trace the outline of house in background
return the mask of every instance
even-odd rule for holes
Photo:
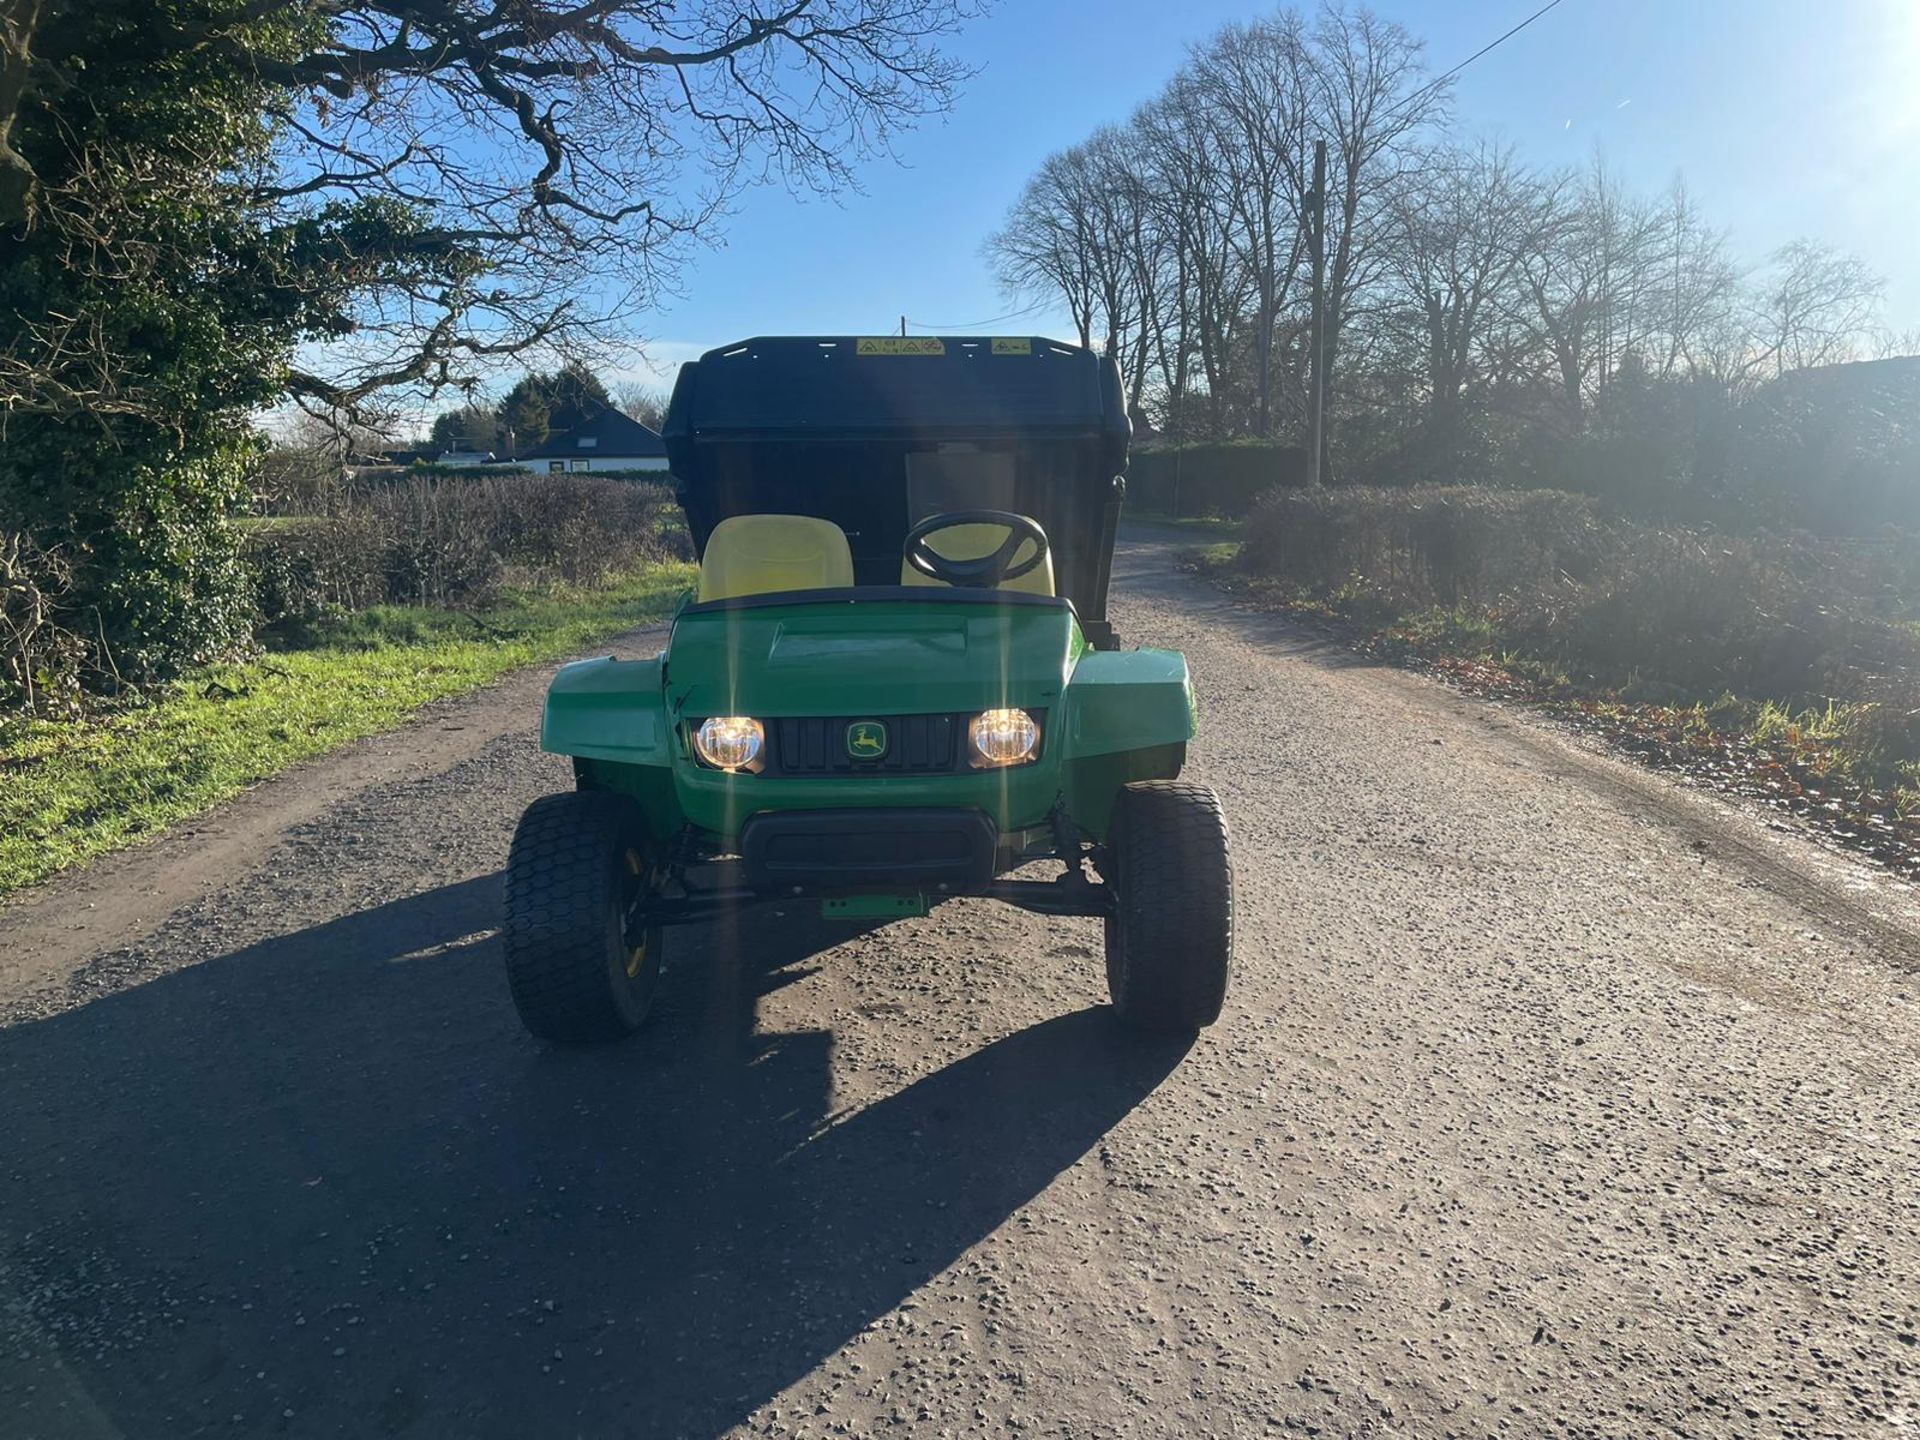
[[[664,442],[658,433],[618,411],[609,408],[569,431],[551,434],[542,445],[517,457],[526,467],[551,473],[650,470],[666,471],[668,461]]]

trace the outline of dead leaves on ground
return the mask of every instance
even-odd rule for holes
[[[1835,747],[1796,731],[1768,740],[1722,730],[1712,723],[1704,708],[1627,702],[1605,694],[1583,693],[1574,685],[1541,681],[1488,657],[1459,653],[1420,640],[1399,629],[1380,630],[1329,616],[1323,608],[1294,606],[1271,592],[1255,596],[1241,589],[1241,597],[1265,608],[1283,610],[1366,655],[1429,675],[1469,694],[1526,705],[1643,763],[1720,793],[1736,796],[1777,816],[1781,829],[1797,821],[1872,864],[1912,881],[1920,881],[1920,814],[1899,814],[1895,795],[1859,784],[1846,775]]]

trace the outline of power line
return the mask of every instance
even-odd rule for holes
[[[968,323],[952,323],[924,322],[910,319],[908,323],[911,328],[933,333],[951,333],[989,328],[1000,323],[1029,316],[1048,308],[1045,304],[1032,307],[1000,316]]]
[[[1441,87],[1448,80],[1528,27],[1561,4],[1564,0],[1549,0],[1546,4],[1457,64],[1408,96],[1386,114],[1388,119],[1408,109]]]
[[[1054,302],[1044,299],[1020,310],[978,321],[961,323],[924,322],[910,319],[906,322],[913,328],[935,331],[957,331],[983,328],[1006,321],[1025,317],[1049,308]]]
[[[1549,2],[1504,33],[1435,79],[1431,86],[1437,86],[1461,71],[1531,25],[1560,4],[1563,0],[1549,0]]]

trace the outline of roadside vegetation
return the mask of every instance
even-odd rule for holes
[[[1276,486],[1301,484],[1305,477],[1307,452],[1299,447],[1269,441],[1242,439],[1229,442],[1173,444],[1153,441],[1135,447],[1127,477],[1127,513],[1183,520],[1218,519],[1243,520],[1263,493]]]
[[[606,576],[631,573],[685,549],[685,530],[665,485],[581,475],[496,475],[470,472],[436,476],[389,470],[365,479],[306,492],[299,514],[267,517],[249,532],[243,553],[253,576],[258,623],[271,634],[296,634],[317,619],[383,604],[473,609],[486,604],[502,589],[594,585]],[[286,505],[282,496],[269,503],[278,510]]]
[[[1242,545],[1218,545],[1199,556],[1199,566],[1255,600],[1330,624],[1344,639],[1377,656],[1431,670],[1478,692],[1541,704],[1641,756],[1794,813],[1810,816],[1892,868],[1920,874],[1920,549],[1900,530],[1847,538],[1761,532],[1736,534],[1650,525],[1607,512],[1590,497],[1555,491],[1514,492],[1480,487],[1275,491],[1254,510]]]
[[[42,655],[31,708],[19,702],[0,724],[0,895],[198,814],[287,766],[401,722],[422,705],[483,686],[517,666],[563,658],[610,635],[664,615],[692,579],[677,518],[660,486],[580,476],[402,478],[330,491],[320,514],[268,517],[240,527],[239,562],[248,581],[250,643],[230,660],[190,668],[170,682],[114,686],[109,677],[51,670]]]
[[[77,721],[15,719],[0,728],[0,895],[195,816],[292,764],[401,723],[424,704],[475,689],[519,666],[563,658],[614,634],[665,615],[692,578],[690,566],[666,562],[594,587],[558,586],[535,592],[504,588],[477,610],[388,605],[307,622],[296,642],[272,642],[251,660],[215,666],[124,707]]]

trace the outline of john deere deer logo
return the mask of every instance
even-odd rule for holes
[[[856,760],[874,760],[884,757],[888,748],[888,736],[886,726],[880,722],[862,721],[849,725],[846,734],[846,746],[848,754]]]

